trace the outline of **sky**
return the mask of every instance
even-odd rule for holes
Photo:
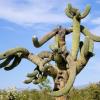
[[[72,20],[70,19],[66,16],[64,11],[68,3],[70,3],[75,7],[76,7],[82,11],[83,11],[86,5],[89,4],[91,5],[91,9],[90,13],[86,18],[82,20],[81,24],[87,27],[91,32],[92,33],[97,35],[100,36],[100,9],[100,0],[0,0],[0,52],[6,51],[7,50],[11,48],[19,47],[23,47],[28,49],[31,52],[35,54],[39,53],[41,51],[45,50],[49,50],[48,45],[54,42],[51,40],[49,41],[40,48],[35,48],[32,43],[32,38],[35,34],[39,39],[42,37],[48,32],[49,32],[61,25],[65,28],[68,28],[72,26]],[[10,71],[5,71],[2,69],[0,69],[0,89],[5,89],[9,87],[16,87],[21,89],[26,88],[37,88],[37,86],[32,84],[27,84],[29,85],[24,84],[23,82],[26,78],[27,73],[32,72],[35,67],[35,65],[28,61],[27,60],[23,59],[19,65],[17,67]],[[95,56],[92,58],[90,60],[86,66],[77,77],[74,84],[77,87],[84,86],[90,83],[99,82],[100,80],[100,53],[100,45],[99,43],[95,43],[94,48],[94,52]],[[70,51],[71,45],[71,34],[67,39],[67,46]],[[51,84],[53,85],[53,83],[51,80]]]

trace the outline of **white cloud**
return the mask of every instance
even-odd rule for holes
[[[41,23],[62,23],[69,22],[69,20],[64,13],[64,12],[65,11],[59,12],[59,8],[63,7],[63,3],[61,7],[56,4],[56,2],[52,0],[43,0],[41,3],[41,0],[25,0],[24,1],[22,4],[18,3],[18,1],[21,2],[18,0],[19,1],[15,0],[1,0],[0,3],[0,18],[2,18],[8,20],[12,22],[14,22],[18,24],[26,24]],[[53,8],[54,9],[58,10],[57,12],[53,12]],[[28,1],[25,4],[24,3],[26,1]],[[15,2],[13,1],[17,1],[17,3]],[[55,7],[59,7],[58,9]],[[66,0],[62,0],[64,1]]]
[[[64,23],[69,22],[69,18],[65,15],[64,10],[66,6],[69,2],[74,5],[78,5],[80,0],[76,0],[76,2],[72,1],[74,0],[69,1],[71,0],[59,0],[59,3],[58,0],[41,0],[43,1],[39,0],[0,0],[0,17],[1,19],[5,19],[18,24],[26,25],[30,25],[34,23]]]

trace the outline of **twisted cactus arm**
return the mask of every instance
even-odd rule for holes
[[[53,31],[48,33],[39,41],[37,37],[35,35],[32,39],[34,46],[38,48],[39,47],[40,47],[50,39],[57,34],[58,30],[59,29],[57,29],[53,30]]]
[[[93,35],[87,28],[81,25],[81,31],[85,36],[89,36],[90,39],[96,42],[100,42],[100,36]]]
[[[83,13],[81,13],[80,18],[82,19],[86,17],[89,13],[91,9],[90,5],[87,5]]]
[[[18,65],[19,65],[19,64],[21,61],[21,57],[20,57],[17,55],[15,55],[14,61],[10,64],[4,67],[4,70],[8,71],[11,70]]]
[[[25,56],[29,54],[28,50],[24,48],[15,48],[11,49],[5,52],[0,54],[0,60],[4,60],[0,65],[0,67],[5,69],[7,71],[12,69],[17,66],[20,62],[22,58],[22,54],[23,55]],[[10,64],[10,63],[12,60],[13,62]]]
[[[57,34],[59,30],[59,28],[58,28],[54,30],[53,31],[48,33],[40,40],[37,40],[39,39],[35,36],[33,36],[32,41],[34,46],[38,48],[40,47],[49,40]],[[64,30],[66,31],[66,35],[67,35],[72,31],[69,29]]]
[[[65,13],[68,17],[72,19],[73,17],[73,16],[70,11],[71,11],[72,7],[71,4],[68,4],[67,8],[65,9]]]
[[[38,78],[32,81],[33,84],[38,84],[46,80],[47,76],[48,75],[39,75]]]
[[[88,37],[86,37],[84,42],[81,48],[79,49],[81,49],[80,52],[80,56],[78,60],[76,61],[77,69],[77,74],[84,68],[88,61],[93,55],[93,45],[94,45],[92,40]]]
[[[9,65],[7,67],[5,66],[7,68],[3,68],[6,70],[8,70],[12,69],[19,64],[22,58],[25,58],[29,60],[33,63],[40,67],[39,69],[42,70],[45,68],[43,67],[46,62],[42,60],[39,56],[33,55],[32,53],[28,53],[30,52],[26,49],[24,48],[15,48],[11,49],[5,52],[0,54],[0,60],[7,59],[1,64],[2,66],[6,65]],[[12,64],[10,65],[7,64],[10,63],[10,62],[13,58],[12,57],[9,59],[10,56],[14,56],[15,59],[14,60]]]
[[[46,75],[40,75],[39,73],[38,77],[30,77],[26,80],[23,82],[26,84],[28,84],[32,82],[34,84],[38,84],[44,81],[47,77]]]
[[[12,48],[14,49],[10,49],[3,53],[0,53],[0,60],[4,59],[12,55],[14,55],[18,53],[23,53],[24,55],[28,55],[29,53],[29,51],[27,49],[23,48]]]
[[[41,52],[36,56],[32,54],[30,55],[32,56],[27,59],[31,60],[31,59],[35,61],[31,61],[37,65],[37,66],[33,72],[27,75],[28,79],[23,82],[27,84],[28,84],[32,82],[32,83],[37,84],[41,83],[42,82],[46,79],[48,75],[53,77],[54,78],[55,78],[57,74],[57,70],[56,69],[52,67],[53,66],[48,63],[49,62],[52,60],[52,53],[47,51],[42,51],[44,52]],[[35,60],[36,58],[36,62]]]
[[[34,70],[32,73],[28,73],[27,76],[28,77],[34,77],[40,72],[38,70]]]
[[[46,66],[43,72],[40,72],[42,71],[35,69],[37,70],[35,70],[31,73],[27,74],[28,79],[23,82],[27,84],[28,84],[32,82],[35,84],[38,84],[42,82],[46,79],[48,75],[52,77],[53,77],[53,80],[55,78],[58,72],[58,70],[54,67],[52,65],[48,64],[47,67]],[[42,73],[43,73],[43,74],[42,75]]]
[[[0,68],[2,68],[8,65],[11,61],[12,59],[13,61],[14,56],[10,56],[5,59],[4,60],[0,65]]]

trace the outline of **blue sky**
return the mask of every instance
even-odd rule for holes
[[[32,44],[32,36],[35,35],[40,38],[50,31],[57,27],[59,25],[61,25],[66,28],[71,26],[72,24],[70,19],[65,15],[64,10],[65,9],[67,4],[70,3],[74,6],[78,8],[82,11],[85,7],[87,3],[91,5],[91,10],[90,14],[85,18],[87,19],[83,19],[82,24],[88,27],[92,33],[93,33],[100,36],[100,10],[100,0],[0,0],[0,48],[0,52],[6,51],[8,49],[16,47],[24,47],[35,54],[43,50],[49,50],[47,45],[53,42],[52,40],[49,41],[39,49],[35,48]],[[32,71],[35,67],[32,63],[24,59],[23,59],[19,66],[18,66],[14,69],[8,72],[7,72],[2,69],[0,69],[0,89],[9,88],[7,87],[15,86],[18,88],[36,88],[36,86],[32,84],[27,85],[23,84],[23,80],[26,79],[26,74]],[[85,69],[78,75],[75,81],[74,86],[83,86],[90,83],[100,81],[100,57],[100,45],[99,43],[95,43],[94,49],[95,57],[91,58]],[[69,36],[67,42],[68,46],[67,46],[70,50],[71,46],[71,36]]]

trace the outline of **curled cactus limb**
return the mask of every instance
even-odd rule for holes
[[[28,77],[34,77],[40,72],[38,70],[34,70],[32,73],[28,73],[27,76]]]
[[[33,84],[37,84],[41,83],[46,80],[47,76],[48,75],[39,75],[38,78],[34,79],[32,82]]]
[[[35,77],[30,77],[26,80],[23,82],[26,84],[28,84],[32,82],[32,83],[37,84],[38,84],[44,81],[44,80],[48,77],[40,74],[39,74],[37,78],[37,76]]]
[[[86,37],[84,42],[81,48],[80,52],[80,56],[78,60],[76,61],[77,69],[77,74],[84,68],[90,58],[92,57],[93,53],[93,45],[94,45],[92,40],[88,37]]]
[[[85,38],[85,40],[80,52],[80,57],[82,57],[82,58],[87,56],[89,52],[89,46],[90,40],[88,36]]]
[[[4,70],[8,71],[13,69],[14,68],[18,65],[19,65],[19,64],[21,61],[21,57],[20,57],[17,55],[15,55],[14,61],[10,64],[8,64],[8,65],[4,67]]]
[[[12,49],[5,51],[7,52],[1,53],[0,54],[0,60],[4,59],[12,55],[14,55],[18,53],[23,53],[24,55],[28,55],[29,53],[29,51],[27,49],[23,48],[14,48]]]
[[[68,4],[67,8],[65,9],[65,13],[68,17],[72,19],[73,17],[73,16],[70,11],[72,7],[71,4]]]
[[[1,60],[5,59],[7,60],[4,60],[4,62],[0,64],[1,67],[4,67],[4,70],[8,71],[11,70],[19,64],[22,58],[23,53],[25,57],[26,55],[30,54],[29,53],[27,49],[23,48],[15,48],[11,49],[5,52],[0,54],[0,58]],[[10,65],[10,63],[13,59],[13,61]]]
[[[2,68],[8,65],[11,61],[12,59],[13,61],[14,56],[10,56],[5,59],[4,60],[0,65],[0,68]]]
[[[57,34],[58,34],[59,28],[58,28],[54,30],[53,31],[48,33],[40,40],[37,40],[39,39],[35,36],[33,36],[32,41],[34,46],[38,48],[40,47],[49,40]],[[66,35],[67,35],[72,31],[70,29],[65,29]]]
[[[58,66],[54,66],[50,64],[47,64],[47,65],[44,70],[44,74],[45,74],[52,77],[54,80],[55,78],[57,75],[57,74],[59,71],[57,67]]]
[[[26,84],[28,84],[32,82],[34,78],[30,78],[26,80],[23,82]]]
[[[49,33],[48,33],[39,41],[37,37],[35,35],[32,39],[32,41],[35,47],[38,47],[36,48],[40,47],[50,39],[57,34],[58,30],[59,29],[55,29],[55,30]]]
[[[58,70],[54,68],[51,64],[48,64],[45,68],[43,72],[42,73],[39,69],[38,71],[37,68],[31,73],[27,74],[28,79],[24,81],[24,83],[28,84],[32,82],[32,83],[37,84],[38,84],[46,80],[47,76],[51,76],[51,77],[55,78],[58,72]]]
[[[90,5],[87,5],[83,13],[81,13],[80,18],[82,19],[86,17],[89,13],[91,9]]]
[[[36,69],[31,73],[28,73],[27,75],[28,79],[23,82],[27,84],[28,84],[32,82],[33,82],[34,79],[38,79],[36,78],[40,75],[38,74],[42,74],[38,72],[40,72],[40,71]]]
[[[93,35],[87,28],[81,25],[81,31],[85,36],[89,36],[90,39],[96,42],[100,42],[100,36]]]

